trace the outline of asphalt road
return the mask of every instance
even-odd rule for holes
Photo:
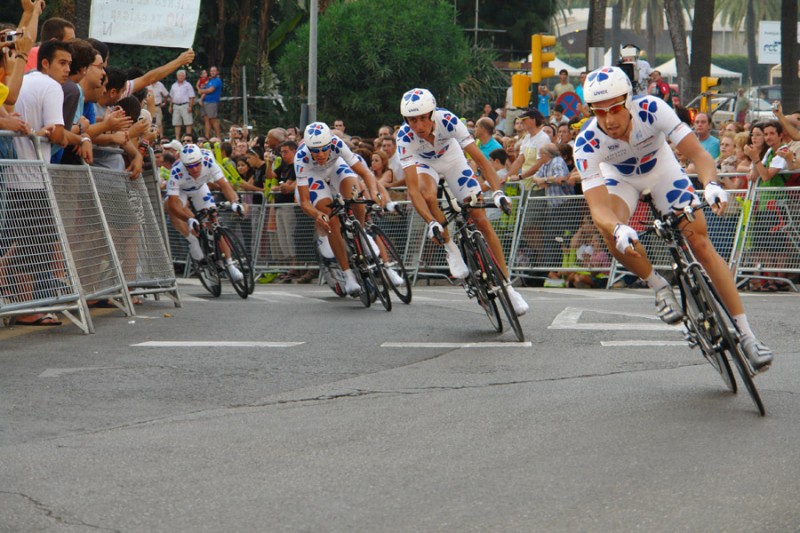
[[[82,335],[77,328],[0,328],[0,532],[177,531],[373,532],[640,531],[800,531],[800,368],[797,343],[797,294],[744,295],[751,325],[778,354],[772,369],[756,379],[768,413],[760,418],[745,391],[733,396],[700,354],[683,344],[680,331],[655,320],[650,292],[629,290],[520,289],[532,307],[522,321],[528,343],[517,343],[512,333],[496,334],[477,305],[459,288],[417,286],[411,306],[397,303],[391,313],[337,297],[325,287],[302,285],[259,286],[251,298],[242,302],[228,286],[217,300],[191,281],[182,286],[185,307],[176,310],[168,301],[146,300],[131,319],[114,310],[95,310],[96,335]]]

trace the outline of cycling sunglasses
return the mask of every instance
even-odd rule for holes
[[[315,154],[322,152],[327,152],[331,147],[332,146],[328,145],[327,146],[319,148],[313,148],[309,147],[309,152]]]
[[[604,117],[609,114],[616,114],[626,109],[626,103],[627,102],[623,101],[607,107],[590,106],[590,109],[595,116],[600,117]]]
[[[198,167],[203,163],[201,162],[197,162],[197,163],[185,165],[186,170],[190,170]]]

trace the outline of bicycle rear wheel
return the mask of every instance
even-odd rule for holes
[[[403,303],[408,304],[411,302],[412,296],[410,279],[404,265],[399,253],[392,242],[379,226],[374,225],[371,229],[376,242],[380,245],[382,244],[387,254],[388,260],[382,264],[385,269],[389,269],[395,272],[403,281],[403,285],[399,286],[394,284],[389,278],[388,282],[393,290]]]
[[[392,305],[389,291],[390,283],[387,278],[383,268],[383,264],[380,256],[376,254],[371,245],[370,240],[360,223],[354,221],[354,233],[356,237],[356,246],[360,247],[360,252],[363,259],[361,266],[364,270],[363,276],[368,294],[371,289],[380,300],[386,311],[391,311]]]
[[[461,238],[459,243],[459,247],[462,255],[466,260],[469,270],[469,274],[464,281],[467,285],[467,292],[470,297],[475,297],[477,301],[484,311],[491,324],[498,333],[503,332],[503,325],[499,310],[496,301],[495,295],[490,292],[488,284],[488,274],[483,268],[479,260],[479,252],[471,243],[467,243],[465,238]]]
[[[708,299],[720,331],[720,349],[723,354],[727,353],[734,363],[750,396],[761,416],[765,416],[765,407],[753,380],[754,373],[750,367],[741,345],[738,333],[731,317],[721,300],[715,288],[708,284],[704,275],[698,268],[695,268],[697,279],[702,278],[702,284],[699,284]]]
[[[479,253],[481,260],[488,275],[487,281],[490,287],[490,292],[495,294],[500,303],[508,322],[511,326],[519,342],[524,342],[524,335],[515,310],[506,289],[506,277],[496,262],[482,234],[478,233],[475,236],[476,247]]]
[[[720,375],[723,381],[731,392],[736,393],[738,388],[730,363],[721,346],[722,340],[722,331],[725,326],[720,322],[714,306],[715,298],[703,272],[697,267],[693,267],[687,275],[692,281],[691,286],[681,277],[681,288],[685,297],[686,317],[685,323],[690,336],[694,336],[702,354]]]
[[[244,247],[235,234],[223,227],[219,227],[217,231],[217,241],[216,239],[218,257],[223,258],[222,245],[225,244],[230,251],[230,257],[233,266],[237,268],[242,274],[242,279],[234,280],[228,273],[228,276],[236,292],[241,298],[245,299],[253,292],[255,283],[251,262]]]
[[[205,231],[201,231],[200,236],[200,243],[205,256],[202,261],[192,260],[194,267],[203,286],[213,297],[219,297],[221,293],[221,284],[220,275],[216,263],[216,252],[212,249],[212,245],[208,242]]]

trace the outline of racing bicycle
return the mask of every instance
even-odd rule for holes
[[[720,375],[727,388],[733,393],[737,393],[737,384],[731,365],[735,366],[749,394],[761,415],[765,415],[765,408],[753,380],[755,373],[751,367],[741,345],[741,334],[705,270],[698,261],[682,231],[683,223],[694,221],[695,212],[709,206],[704,200],[697,206],[686,206],[681,212],[660,215],[649,193],[645,191],[642,198],[649,206],[654,219],[652,227],[640,232],[640,236],[653,233],[665,243],[672,258],[672,266],[681,296],[681,303],[684,314],[685,336],[691,348],[699,348],[703,355]]]
[[[364,307],[369,307],[376,299],[380,300],[386,311],[391,311],[392,305],[389,289],[392,285],[384,271],[384,265],[378,250],[353,212],[353,205],[364,204],[369,210],[381,210],[380,206],[373,201],[357,197],[350,199],[345,199],[340,195],[336,195],[332,204],[330,217],[339,217],[341,233],[346,246],[349,263],[361,288],[360,299]]]
[[[252,261],[240,239],[232,232],[220,223],[217,206],[207,209],[203,209],[198,212],[196,218],[200,225],[198,240],[205,256],[203,260],[198,261],[192,260],[196,271],[203,286],[215,297],[221,296],[221,279],[226,278],[230,279],[235,291],[241,298],[246,299],[248,295],[253,293],[255,286],[254,271]],[[234,281],[227,271],[227,257],[229,253],[232,264],[243,274],[242,280]],[[219,210],[230,209],[230,205],[226,203],[220,203]]]
[[[472,209],[496,208],[480,202],[475,195],[466,202],[459,202],[442,186],[443,197],[445,201],[443,209],[446,219],[445,226],[454,223],[452,235],[469,270],[468,276],[460,281],[470,299],[475,298],[486,314],[490,322],[497,332],[502,332],[504,327],[500,312],[501,309],[520,343],[524,341],[524,334],[506,288],[509,281],[497,262],[483,235],[477,227],[474,220],[469,214]],[[434,229],[434,239],[440,243],[445,242],[439,230]],[[503,210],[510,213],[510,206],[504,201]]]

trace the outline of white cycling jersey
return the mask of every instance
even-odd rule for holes
[[[689,126],[682,122],[671,107],[660,98],[647,96],[634,99],[632,105],[629,142],[611,138],[601,130],[595,118],[588,121],[575,141],[574,154],[575,165],[581,175],[583,191],[605,185],[609,192],[624,199],[633,214],[641,192],[646,189],[650,189],[657,208],[662,212],[677,210],[698,200],[691,182],[679,164],[666,140],[676,145],[693,132]]]
[[[332,199],[333,195],[340,192],[339,187],[342,180],[348,177],[359,177],[351,167],[359,162],[363,162],[363,158],[359,158],[338,136],[333,135],[328,157],[324,163],[320,164],[315,161],[305,143],[301,143],[296,153],[294,161],[295,171],[297,178],[297,187],[295,191],[295,199],[299,201],[298,187],[308,187],[310,199],[313,205],[325,198]]]
[[[444,176],[449,188],[460,202],[474,194],[481,195],[481,188],[463,153],[464,148],[475,142],[467,128],[456,115],[446,109],[438,108],[433,111],[432,120],[434,124],[433,134],[434,138],[433,144],[417,136],[408,124],[404,123],[397,133],[397,151],[403,169],[416,166],[417,173],[426,175],[438,185],[439,175]]]
[[[207,184],[225,179],[223,171],[215,160],[212,152],[205,149],[200,149],[203,156],[201,163],[202,167],[200,175],[196,178],[192,177],[186,169],[183,163],[179,160],[175,162],[170,171],[170,178],[167,184],[167,196],[178,196],[185,206],[190,198],[194,207],[198,210],[211,207],[215,205],[209,188]]]

